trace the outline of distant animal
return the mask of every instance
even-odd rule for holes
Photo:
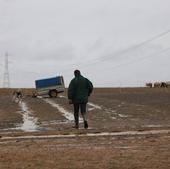
[[[166,84],[169,89],[170,86],[170,81],[167,81]]]
[[[166,88],[167,86],[166,82],[155,82],[154,85],[155,88]]]
[[[160,88],[161,87],[161,83],[159,82],[155,82],[154,85],[155,88]]]
[[[167,86],[166,82],[161,82],[161,88],[166,88]]]
[[[146,87],[148,87],[152,88],[152,83],[146,83]]]
[[[18,103],[21,103],[22,101],[22,94],[21,90],[16,90],[18,91],[14,91],[13,94],[13,99],[12,100]]]

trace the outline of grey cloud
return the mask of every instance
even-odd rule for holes
[[[87,49],[87,52],[91,53],[92,52],[99,51],[100,49],[105,47],[105,44],[104,39],[100,38],[96,40],[94,40],[96,41],[91,44],[88,44],[86,51]]]
[[[84,1],[76,0],[6,0],[0,0],[0,63],[4,64],[4,55],[7,50],[9,53],[9,58],[12,62],[9,66],[11,77],[11,85],[20,85],[32,86],[32,82],[26,79],[22,82],[18,82],[27,76],[32,81],[36,78],[59,73],[65,75],[67,84],[72,76],[73,69],[79,67],[87,76],[91,77],[95,84],[99,86],[107,86],[112,85],[121,81],[125,84],[129,84],[133,81],[135,84],[135,79],[141,80],[157,78],[153,71],[148,74],[149,66],[157,67],[161,60],[161,65],[165,65],[163,69],[165,72],[169,58],[163,54],[160,55],[166,59],[162,60],[157,56],[155,61],[153,56],[146,60],[146,69],[143,68],[143,62],[139,62],[134,64],[125,66],[121,66],[117,69],[113,69],[114,65],[125,64],[130,61],[136,60],[139,58],[146,57],[168,47],[169,46],[170,36],[168,35],[160,39],[155,40],[139,49],[134,49],[134,46],[145,40],[170,28],[170,21],[168,17],[170,14],[169,8],[170,4],[170,0],[144,0],[140,1],[132,0],[88,0]],[[112,78],[104,81],[100,76],[104,72]],[[3,79],[3,72],[4,68],[0,64],[0,78]],[[157,72],[163,72],[160,66]],[[138,69],[135,75],[134,69]],[[115,76],[112,77],[113,71]],[[131,77],[129,80],[126,76]],[[161,74],[157,79],[161,78]]]
[[[74,48],[71,46],[66,46],[68,45],[59,47],[57,46],[47,50],[39,53],[37,57],[36,56],[34,60],[35,60],[50,61],[48,62],[55,61],[59,62],[62,61],[67,61],[73,59],[74,59],[75,56],[74,52]]]

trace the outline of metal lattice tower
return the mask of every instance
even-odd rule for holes
[[[8,53],[5,54],[5,60],[4,71],[3,84],[4,89],[5,88],[9,88],[10,86],[9,74],[8,65],[9,64],[8,59]]]

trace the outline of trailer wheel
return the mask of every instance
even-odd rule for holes
[[[53,98],[58,96],[57,95],[57,93],[58,95],[57,90],[52,90],[49,92],[49,96]]]

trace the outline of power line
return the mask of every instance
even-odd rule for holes
[[[127,49],[125,49],[121,51],[118,53],[114,54],[110,56],[109,57],[105,56],[87,61],[84,63],[85,62],[75,64],[71,64],[65,65],[66,68],[60,70],[63,71],[69,71],[69,73],[64,74],[66,75],[70,75],[70,70],[77,68],[83,67],[88,68],[90,67],[88,66],[92,66],[100,62],[103,62],[111,58],[113,58],[113,56],[121,55],[133,50],[137,49],[149,43],[166,35],[170,33],[170,29],[166,31],[165,31],[150,38],[140,43],[139,43],[136,45]],[[143,57],[139,59],[134,61],[134,60],[130,62],[122,64],[116,65],[115,66],[110,69],[112,69],[120,67],[124,65],[127,65],[133,63],[138,62],[142,60],[146,59],[146,56],[144,59]],[[160,51],[160,52],[147,56],[147,58],[150,57],[152,57],[158,54],[165,52],[164,50]],[[167,51],[169,49],[168,47]],[[100,59],[104,58],[103,59],[103,60]]]
[[[109,69],[111,70],[124,66],[129,65],[140,62],[141,61],[147,60],[152,57],[156,56],[160,56],[158,55],[165,53],[170,50],[170,47],[169,47],[167,48],[166,48],[158,52],[152,54],[145,57],[141,57],[140,59],[131,61],[132,62],[127,62],[122,64],[116,65],[110,68]],[[108,82],[112,81],[111,80],[111,79],[107,81]],[[104,69],[107,70],[108,70],[108,69]]]
[[[108,56],[103,56],[95,59],[92,61],[96,61],[91,64],[93,64],[97,63],[101,61],[101,59],[103,59],[102,61],[105,61],[111,59],[115,56],[125,54],[128,52],[130,52],[143,46],[151,42],[164,36],[170,33],[170,29],[166,31],[156,35],[148,39],[133,46],[126,49],[120,51],[112,55],[107,57]]]
[[[113,73],[117,73],[117,71],[113,72],[115,71],[110,71],[118,68],[119,68],[123,66],[125,66],[140,62],[140,61],[149,60],[149,58],[156,56],[160,56],[160,55],[169,51],[170,51],[170,47],[166,48],[158,52],[156,52],[150,55],[143,57],[139,58],[141,59],[131,61],[129,62],[124,63],[110,67],[104,68],[102,71],[103,74],[107,74],[107,73],[103,71],[106,71],[110,70],[109,72],[113,75]],[[105,78],[108,80],[104,81],[108,83],[112,82],[113,79],[109,78]],[[95,74],[101,76],[100,73]],[[109,77],[111,77],[110,75],[109,73]],[[125,68],[124,71],[126,72]],[[111,76],[113,77],[115,76]]]
[[[99,58],[89,60],[84,63],[85,62],[78,63],[79,67],[82,63],[82,66],[88,66],[96,64],[100,62],[104,62],[111,59],[115,56],[122,55],[137,49],[157,39],[159,39],[164,36],[170,33],[170,29],[168,29],[168,30],[154,36],[148,39],[133,46],[126,49],[125,49],[113,54],[113,55],[98,57]],[[70,66],[74,66],[74,64],[70,64],[66,65],[67,67]],[[63,70],[69,70],[73,68],[67,68]]]
[[[135,63],[148,59],[152,57],[157,56],[170,50],[170,47],[167,48],[162,50],[158,52],[152,54],[144,57],[138,58],[138,60],[133,60],[130,62],[125,63],[113,66],[111,69],[117,68],[123,66],[124,66]]]

